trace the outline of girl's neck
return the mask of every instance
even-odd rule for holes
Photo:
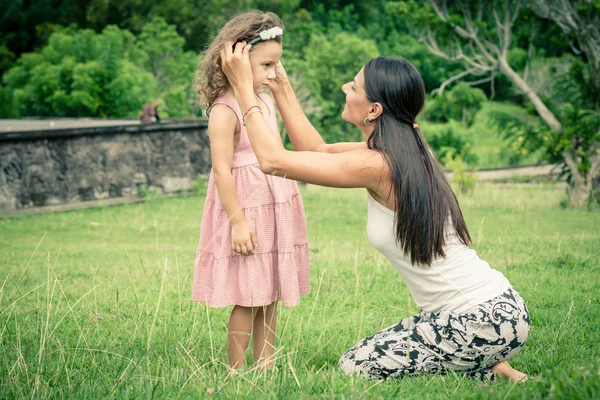
[[[229,86],[224,94],[224,95],[229,96],[233,96],[231,97],[235,98],[235,95],[233,89],[230,87]],[[261,98],[259,94],[255,93],[254,93],[256,97],[260,99]]]

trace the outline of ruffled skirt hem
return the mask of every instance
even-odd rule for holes
[[[300,297],[310,293],[309,258],[308,244],[294,246],[294,252],[273,252],[250,255],[235,255],[229,258],[217,259],[211,254],[199,254],[192,293],[192,300],[208,304],[212,308],[220,308],[232,305],[238,305],[248,307],[264,306],[280,300],[285,307],[296,306],[300,304]]]

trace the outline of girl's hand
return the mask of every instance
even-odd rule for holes
[[[249,57],[249,50],[252,45],[246,45],[246,41],[235,43],[229,40],[221,51],[221,66],[232,88],[236,94],[244,90],[248,90],[253,91],[253,79]]]
[[[269,80],[267,83],[268,88],[274,93],[289,83],[288,77],[286,72],[280,60],[275,67],[275,72],[276,76],[275,79]]]
[[[232,250],[238,253],[243,254],[254,254],[254,250],[257,245],[257,237],[255,233],[250,228],[250,227],[244,219],[242,222],[239,222],[232,225]]]

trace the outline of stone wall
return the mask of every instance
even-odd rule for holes
[[[0,132],[0,209],[11,210],[110,198],[136,196],[141,185],[158,188],[168,193],[189,188],[198,175],[208,173],[211,167],[210,150],[207,133],[207,120],[172,120],[161,124],[94,127],[13,132]]]

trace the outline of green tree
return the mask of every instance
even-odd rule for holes
[[[168,23],[175,26],[179,34],[185,39],[186,49],[198,52],[206,45],[217,32],[233,15],[252,9],[257,9],[273,11],[284,17],[292,13],[299,6],[300,0],[158,0],[154,1],[140,0],[122,0],[117,2],[102,0],[92,0],[87,10],[87,19],[94,28],[99,29],[108,24],[116,24],[135,33],[141,32],[142,28],[153,18],[159,17],[164,19]]]
[[[565,130],[557,117],[510,62],[509,54],[513,44],[513,31],[515,26],[523,26],[520,19],[523,3],[517,0],[489,3],[473,0],[462,0],[449,3],[443,0],[392,2],[394,11],[398,14],[410,15],[410,30],[423,41],[431,52],[439,57],[460,63],[464,66],[464,70],[446,81],[441,88],[450,83],[470,75],[478,75],[484,77],[472,84],[493,80],[495,73],[500,72],[510,80],[514,86],[521,90],[534,107],[540,117],[555,135],[563,135]],[[588,143],[575,133],[570,146],[564,149],[561,155],[563,161],[569,169],[572,178],[568,192],[570,205],[583,206],[591,193],[591,184],[600,163],[600,156],[597,151],[598,143],[593,139],[587,148],[582,148],[580,143]],[[561,9],[568,19],[574,20],[577,27],[584,27],[593,33],[586,36],[582,32],[577,40],[591,41],[593,47],[598,47],[600,23],[596,7],[597,1],[584,0],[571,2],[562,1],[540,0],[544,4],[572,3],[572,7]],[[583,50],[590,48],[582,45]],[[595,138],[595,134],[586,135]]]
[[[74,24],[84,27],[86,20],[86,9],[90,1],[50,0],[6,0],[0,2],[0,47],[4,46],[10,54],[9,56],[13,61],[9,67],[13,65],[14,61],[23,53],[35,51],[46,45],[49,35],[61,26],[66,26]],[[0,75],[9,68],[0,69]],[[5,56],[0,53],[0,60]]]
[[[320,130],[325,140],[329,142],[342,141],[361,140],[359,132],[348,124],[341,123],[341,115],[345,102],[345,96],[341,90],[342,84],[352,80],[368,60],[378,55],[377,45],[372,40],[364,39],[346,32],[342,32],[329,37],[319,33],[313,34],[308,44],[309,50],[305,59],[284,59],[286,67],[290,73],[299,74],[299,78],[303,83],[320,110],[318,114],[309,116],[313,122]]]
[[[199,107],[196,96],[191,86],[197,61],[197,55],[190,51],[184,51],[185,41],[177,32],[174,25],[168,25],[164,19],[155,17],[144,25],[135,43],[135,62],[146,71],[151,72],[158,86],[158,92],[154,99],[161,107],[161,114],[168,117],[186,117],[199,112]]]
[[[429,52],[425,46],[421,43],[411,34],[393,30],[388,33],[378,44],[381,54],[405,58],[411,62],[419,71],[423,79],[427,92],[430,93],[437,89],[447,79],[448,75],[453,75],[461,72],[461,67],[444,59],[437,57]]]
[[[577,205],[584,204],[594,193],[592,188],[594,181],[600,173],[600,0],[531,0],[531,7],[539,15],[552,21],[558,25],[572,45],[574,53],[581,58],[573,63],[568,72],[558,77],[558,92],[563,95],[557,98],[562,103],[560,112],[564,117],[560,129],[553,128],[554,143],[556,151],[562,151],[562,156],[570,175],[569,196],[570,203]]]

